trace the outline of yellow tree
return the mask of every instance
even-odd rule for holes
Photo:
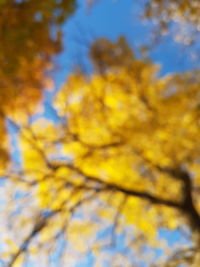
[[[5,116],[16,114],[16,111],[23,113],[25,109],[30,109],[41,97],[43,88],[50,88],[50,79],[47,74],[52,68],[52,56],[61,51],[62,46],[61,39],[61,33],[60,26],[65,20],[75,9],[75,0],[64,0],[60,1],[50,0],[45,1],[31,0],[26,1],[2,0],[0,2],[0,90],[0,131],[1,135],[0,156],[1,165],[4,165],[8,158],[6,141]],[[17,114],[18,117],[22,115]]]
[[[116,43],[103,39],[96,40],[91,49],[91,55],[96,67],[96,73],[87,76],[81,73],[71,74],[56,97],[54,106],[60,118],[56,123],[42,117],[31,124],[19,126],[12,122],[19,130],[19,137],[21,148],[22,165],[18,172],[11,168],[8,173],[8,190],[15,188],[18,192],[14,205],[10,207],[9,227],[14,233],[14,237],[7,234],[3,241],[6,245],[0,257],[10,266],[21,266],[26,259],[40,261],[41,254],[49,256],[54,253],[64,239],[70,254],[62,246],[62,251],[58,254],[62,259],[60,266],[73,266],[73,253],[78,257],[83,253],[90,251],[95,259],[94,266],[102,266],[106,256],[105,245],[114,244],[118,235],[122,234],[128,243],[126,248],[137,254],[125,259],[125,251],[121,254],[117,253],[109,266],[133,266],[142,250],[143,262],[145,258],[149,267],[153,260],[156,266],[179,266],[182,262],[188,266],[199,266],[200,228],[200,203],[198,197],[200,183],[199,110],[199,71],[158,77],[158,66],[151,63],[137,60],[124,39],[120,38]],[[158,232],[162,229],[183,234],[183,241],[171,249],[164,246]],[[162,246],[161,260],[148,256],[148,252]],[[110,240],[103,240],[100,233],[110,226]],[[18,201],[22,207],[18,210]],[[26,198],[31,199],[28,205]],[[44,265],[49,266],[47,261]]]

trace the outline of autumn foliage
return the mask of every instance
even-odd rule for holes
[[[200,202],[198,197],[200,186],[200,169],[199,165],[200,149],[199,140],[200,128],[200,97],[199,92],[200,74],[198,69],[182,73],[176,73],[160,77],[159,66],[148,60],[138,58],[130,48],[125,38],[121,36],[115,43],[103,37],[98,39],[91,45],[89,54],[94,67],[92,73],[86,74],[79,71],[70,74],[61,88],[55,96],[52,107],[57,119],[47,119],[41,114],[34,116],[33,108],[31,115],[27,113],[25,121],[10,115],[15,103],[18,110],[34,94],[37,103],[44,85],[46,72],[49,67],[50,57],[60,49],[59,35],[52,40],[48,30],[49,20],[56,24],[61,22],[66,16],[56,17],[53,11],[58,2],[49,1],[50,7],[46,14],[46,7],[43,1],[27,1],[20,5],[33,5],[32,16],[22,16],[21,21],[11,20],[5,25],[17,25],[19,35],[14,32],[9,36],[4,36],[5,43],[0,44],[9,57],[10,52],[6,44],[12,37],[19,46],[19,54],[10,59],[7,65],[2,59],[2,80],[9,89],[7,92],[8,104],[5,109],[1,105],[2,113],[7,113],[10,127],[15,130],[19,148],[16,153],[21,162],[16,166],[14,159],[7,168],[2,168],[1,175],[7,182],[5,201],[10,202],[10,197],[14,200],[8,207],[5,230],[6,234],[2,234],[1,241],[4,245],[1,251],[0,257],[7,266],[23,266],[24,261],[38,264],[39,257],[44,257],[44,266],[49,266],[49,259],[53,254],[59,261],[59,266],[67,266],[74,256],[89,255],[94,257],[94,266],[101,266],[108,255],[107,250],[118,242],[124,243],[123,252],[117,253],[107,266],[143,266],[137,264],[146,261],[147,266],[199,266],[200,258]],[[166,240],[169,233],[179,234],[178,246],[170,246]],[[19,23],[24,24],[23,19],[32,28],[32,33],[27,29],[27,36]],[[5,9],[0,24],[6,19],[6,12],[19,12],[15,9]],[[70,2],[62,1],[64,10],[71,10]],[[161,236],[162,230],[166,231],[164,243]],[[15,40],[20,34],[27,37],[23,39]],[[18,63],[18,68],[12,68],[14,60]],[[40,16],[35,19],[35,12],[40,10]],[[30,49],[30,53],[24,55],[24,49]],[[5,125],[3,116],[1,125]],[[20,4],[12,3],[17,8]],[[34,27],[41,22],[41,27]],[[40,34],[44,39],[38,39]],[[40,21],[41,15],[44,21]]]
[[[22,116],[24,112],[31,112],[42,95],[42,90],[47,89],[52,89],[52,80],[48,74],[53,68],[52,56],[61,51],[62,47],[62,33],[60,27],[67,17],[74,11],[75,5],[75,0],[64,0],[58,2],[54,0],[41,1],[35,0],[24,1],[2,0],[0,4],[0,80],[0,131],[2,138],[0,148],[0,162],[4,165],[7,161],[8,155],[5,119],[7,115],[16,116]]]

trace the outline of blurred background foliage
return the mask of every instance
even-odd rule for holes
[[[0,121],[1,144],[0,147],[0,160],[1,164],[6,163],[8,156],[8,152],[6,148],[6,135],[5,116],[18,113],[18,116],[24,112],[30,112],[41,98],[43,89],[53,89],[53,83],[52,79],[48,73],[53,70],[54,65],[52,60],[54,55],[62,51],[62,31],[61,27],[68,17],[75,11],[76,5],[75,0],[49,0],[45,1],[31,0],[18,1],[12,0],[1,0],[0,3]]]
[[[151,53],[157,49],[166,62],[171,60],[166,53],[169,39],[192,52],[199,50],[200,10],[199,1],[152,0],[136,1],[138,5],[135,11],[140,24],[147,24],[146,36],[134,50],[124,36],[119,36],[115,41],[101,35],[98,39],[93,36],[89,43],[84,43],[88,33],[83,31],[83,39],[76,39],[81,46],[88,46],[83,55],[91,66],[90,71],[84,71],[84,66],[78,65],[74,56],[73,69],[57,93],[54,87],[55,55],[66,55],[63,50],[66,40],[64,27],[68,27],[67,22],[70,16],[78,14],[80,1],[66,0],[0,0],[0,165],[2,181],[6,180],[2,187],[4,191],[2,195],[1,241],[2,245],[1,258],[2,264],[16,267],[31,262],[38,266],[39,259],[44,259],[41,266],[59,266],[76,266],[76,260],[81,261],[81,256],[91,257],[95,267],[102,266],[141,266],[146,259],[147,266],[178,266],[183,263],[187,266],[199,266],[200,228],[200,204],[198,195],[200,190],[199,145],[199,105],[200,101],[199,88],[200,82],[198,64],[189,66],[189,71],[182,71],[181,65],[177,72],[160,75],[160,66],[155,63]],[[89,13],[104,0],[83,1]],[[163,229],[179,237],[176,245],[169,246],[174,237],[167,239],[167,234],[160,240]],[[51,90],[53,98],[45,114],[45,94],[46,90]],[[38,103],[40,108],[35,116],[36,108]],[[102,15],[100,25],[105,20]],[[117,251],[112,248],[118,244]],[[64,250],[69,247],[69,254]],[[181,52],[176,46],[177,54]],[[108,10],[109,16],[113,10]]]

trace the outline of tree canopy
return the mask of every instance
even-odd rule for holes
[[[197,258],[200,239],[200,204],[197,197],[199,189],[199,148],[198,144],[199,128],[199,80],[198,72],[171,75],[161,78],[157,75],[158,67],[152,63],[139,60],[131,53],[124,38],[120,38],[116,44],[104,39],[97,40],[91,51],[91,55],[97,55],[99,44],[104,44],[102,51],[104,56],[103,61],[105,73],[97,72],[88,77],[81,73],[71,74],[56,97],[54,105],[60,118],[56,124],[44,118],[39,119],[28,125],[24,125],[19,128],[19,141],[21,146],[22,166],[17,174],[16,169],[10,170],[11,182],[18,184],[20,191],[23,187],[21,195],[31,192],[35,202],[37,218],[33,221],[27,213],[20,215],[15,227],[22,225],[30,234],[24,233],[24,239],[20,236],[11,242],[13,249],[9,266],[11,266],[26,254],[39,248],[39,244],[45,249],[45,245],[58,242],[59,237],[68,239],[73,249],[79,253],[89,250],[93,251],[98,259],[100,252],[95,246],[94,238],[103,227],[98,221],[113,225],[113,236],[125,226],[133,226],[132,238],[144,240],[140,245],[154,247],[160,246],[158,235],[159,228],[165,228],[171,231],[178,229],[191,233],[190,241],[194,244],[180,257],[175,257],[176,262],[199,262]],[[78,209],[82,210],[86,206],[86,214],[92,212],[92,203],[97,206],[91,219],[86,216],[85,220],[73,216]],[[97,65],[101,64],[99,59],[92,56]],[[34,237],[39,232],[39,239]],[[112,46],[112,54],[108,51]]]
[[[26,1],[2,0],[0,2],[0,90],[0,132],[2,137],[0,146],[1,164],[7,163],[8,153],[6,139],[5,116],[16,114],[21,117],[25,109],[31,111],[42,95],[42,90],[46,88],[52,89],[52,82],[48,73],[53,67],[52,56],[61,51],[62,47],[62,38],[61,25],[66,19],[75,9],[75,0],[64,0],[60,1],[50,0],[45,1],[31,0]]]
[[[170,22],[171,20],[176,21],[180,21],[187,24],[191,23],[192,24],[199,30],[200,22],[199,15],[200,9],[198,0],[191,1],[187,0],[176,1],[176,0],[151,0],[146,2],[146,8],[145,12],[147,17],[153,17],[160,20],[160,22],[164,24]]]
[[[151,60],[139,58],[122,35],[115,43],[103,37],[95,40],[88,51],[94,67],[92,72],[87,74],[78,70],[71,73],[55,96],[51,107],[57,118],[49,119],[42,114],[34,114],[34,106],[42,96],[42,90],[46,88],[47,74],[53,55],[61,50],[60,28],[57,28],[74,9],[74,1],[29,1],[0,1],[3,15],[0,19],[0,33],[3,37],[0,59],[2,82],[2,104],[0,108],[2,115],[2,142],[0,152],[1,169],[0,174],[5,184],[4,188],[1,224],[0,249],[0,263],[8,267],[26,266],[27,263],[50,267],[55,260],[57,266],[76,266],[75,258],[85,255],[93,261],[92,266],[144,266],[188,266],[199,266],[200,258],[200,202],[199,198],[200,182],[200,168],[199,164],[200,152],[199,140],[200,128],[200,97],[199,92],[200,74],[198,69],[162,76],[158,73],[160,67]],[[174,6],[164,1],[153,1],[148,4],[149,13],[153,5],[158,8],[153,11],[172,13],[162,9],[165,3],[169,9]],[[12,148],[3,146],[4,139],[8,134],[11,142],[17,142],[14,155]],[[178,236],[176,243],[167,236],[171,233]],[[5,130],[5,118],[11,130],[10,135]],[[32,10],[28,16],[26,12],[19,13],[23,8]],[[13,49],[17,49],[19,53],[11,57]],[[9,160],[6,150],[13,156]],[[13,11],[13,20],[8,18]],[[191,23],[198,22],[191,18]],[[3,57],[7,54],[7,61]]]

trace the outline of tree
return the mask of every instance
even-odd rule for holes
[[[157,35],[164,33],[165,34],[170,31],[170,28],[172,28],[171,32],[175,32],[175,40],[182,43],[186,45],[192,45],[198,42],[199,38],[198,39],[199,34],[198,33],[200,29],[200,20],[199,16],[200,8],[198,0],[191,1],[187,0],[175,1],[177,0],[150,0],[146,2],[144,9],[144,17],[148,19],[152,19],[158,24],[158,28]]]
[[[199,13],[199,5],[198,0],[191,1],[185,0],[178,1],[172,0],[160,0],[162,1],[154,0],[149,0],[151,1],[147,1],[146,8],[146,15],[149,17],[153,17],[158,18],[164,23],[166,23],[173,19],[174,21],[179,20],[183,22],[184,23],[190,23],[194,25],[198,28],[200,24]]]
[[[22,261],[38,259],[40,254],[55,257],[54,253],[64,261],[59,266],[67,266],[74,252],[78,255],[90,252],[95,258],[96,266],[102,266],[106,252],[105,247],[109,245],[104,238],[106,228],[110,233],[110,243],[114,244],[119,236],[125,240],[123,255],[116,254],[110,266],[133,266],[139,254],[144,255],[149,267],[152,261],[148,252],[156,252],[162,244],[159,233],[162,229],[178,232],[182,237],[181,243],[168,254],[170,248],[163,247],[160,260],[157,254],[153,259],[155,266],[178,266],[183,263],[189,266],[199,266],[200,228],[200,203],[198,197],[200,183],[199,178],[199,71],[193,71],[182,74],[175,74],[159,78],[158,73],[158,66],[152,63],[139,60],[134,56],[124,38],[120,38],[116,43],[103,39],[96,40],[91,49],[91,55],[96,67],[96,72],[88,76],[82,73],[72,73],[56,97],[54,106],[59,118],[56,122],[41,118],[31,123],[20,125],[13,121],[12,125],[18,129],[21,151],[22,165],[17,172],[16,167],[10,168],[4,177],[8,177],[8,190],[15,190],[14,206],[10,207],[10,227],[14,232],[14,237],[6,236],[6,247],[1,257],[10,266],[22,266]],[[121,256],[125,257],[126,253],[135,253],[130,255],[120,263]],[[70,253],[66,255],[65,246],[67,246]],[[19,227],[24,229],[19,234]]]
[[[8,154],[5,118],[8,115],[22,116],[25,109],[31,111],[35,105],[42,96],[42,90],[46,88],[51,88],[52,81],[48,73],[53,67],[52,56],[61,51],[62,47],[62,33],[60,27],[66,19],[75,9],[75,0],[64,0],[60,1],[50,0],[46,1],[30,0],[26,1],[2,0],[0,2],[0,81],[0,131],[1,135],[0,156],[0,163],[2,166],[6,164],[9,158]]]

